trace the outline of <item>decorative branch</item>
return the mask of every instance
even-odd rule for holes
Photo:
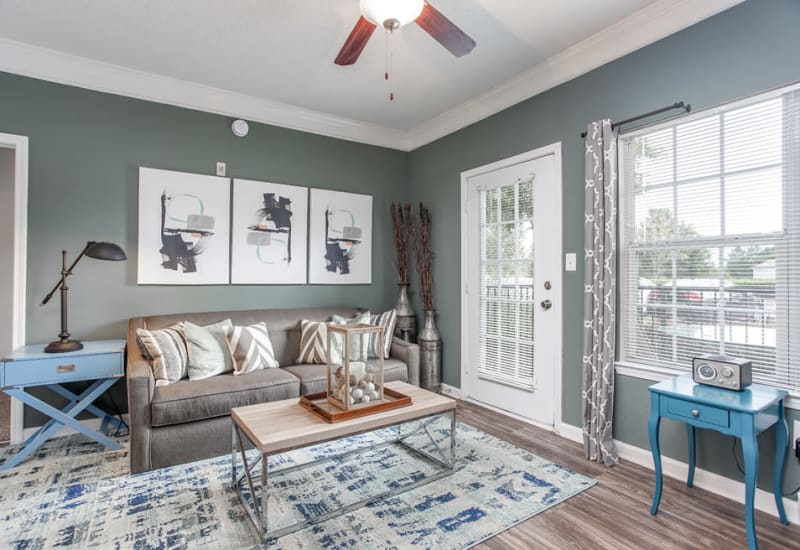
[[[415,256],[415,265],[419,280],[421,298],[423,303],[423,307],[425,311],[430,311],[434,309],[432,273],[432,263],[433,255],[431,235],[431,218],[428,210],[420,202],[419,209],[419,214],[417,222],[414,226],[414,234],[413,245]]]
[[[413,230],[412,223],[411,204],[391,203],[391,213],[393,225],[393,235],[396,252],[396,261],[394,264],[398,277],[398,284],[406,286],[409,282],[409,241]]]

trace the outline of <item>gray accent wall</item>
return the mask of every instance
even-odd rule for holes
[[[562,142],[563,168],[563,251],[578,253],[578,272],[564,272],[561,287],[563,299],[563,420],[577,427],[581,422],[581,363],[583,279],[582,258],[583,254],[584,144],[579,134],[590,121],[606,117],[620,120],[684,99],[697,110],[800,80],[800,2],[793,0],[750,0],[716,16],[564,84],[536,96],[411,153],[409,163],[409,190],[412,201],[423,201],[431,212],[436,253],[434,275],[438,322],[444,342],[443,383],[460,386],[460,172],[556,142]],[[647,381],[617,377],[620,382],[616,394],[616,438],[649,449],[649,445],[644,437],[648,412]],[[699,465],[731,477],[739,476],[727,440],[720,445],[715,436],[704,433],[699,438]],[[665,455],[685,460],[685,434],[665,426],[662,449]],[[773,457],[768,435],[761,438],[761,468],[768,469]],[[791,457],[785,487],[800,485],[800,468]],[[771,487],[769,476],[761,475],[760,486]]]
[[[246,138],[235,138],[230,129],[231,118],[0,73],[0,132],[26,135],[30,140],[30,157],[27,280],[27,341],[31,343],[52,341],[60,330],[58,297],[42,308],[38,304],[60,276],[60,249],[67,249],[70,262],[89,240],[107,240],[122,245],[130,259],[122,263],[82,259],[69,282],[69,317],[71,334],[80,339],[124,338],[129,317],[172,312],[340,305],[385,309],[395,302],[395,278],[388,249],[392,246],[389,203],[406,198],[407,153],[255,123]],[[143,166],[213,175],[216,161],[226,161],[228,176],[368,194],[373,195],[373,268],[371,285],[223,286],[136,286],[138,167]],[[124,387],[120,382],[112,393],[117,406],[124,408]],[[42,418],[26,409],[26,426],[41,424]]]

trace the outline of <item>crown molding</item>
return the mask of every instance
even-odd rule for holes
[[[0,71],[6,72],[88,89],[237,118],[373,145],[405,150],[408,139],[407,132],[300,107],[289,104],[121,66],[61,52],[0,37]]]
[[[363,143],[406,151],[411,151],[499,112],[509,107],[659,40],[738,4],[745,0],[658,0],[653,3],[487,92],[445,112],[408,131],[338,116],[285,103],[86,58],[0,37],[0,71],[11,73],[83,88],[237,118]]]
[[[545,61],[503,84],[448,111],[413,129],[408,144],[408,150],[413,150],[475,123],[529,98],[575,78],[592,70],[686,28],[738,4],[745,0],[658,0],[599,32],[552,56]]]

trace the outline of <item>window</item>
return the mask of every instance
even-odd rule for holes
[[[480,356],[477,369],[480,377],[531,391],[535,386],[533,369],[534,365],[533,236],[534,190],[532,177],[511,184],[489,189],[480,189]]]
[[[755,381],[800,390],[800,86],[795,85],[621,136],[622,218],[621,312],[622,316],[620,351],[623,361],[689,371],[692,357],[707,353],[718,353],[751,359]]]

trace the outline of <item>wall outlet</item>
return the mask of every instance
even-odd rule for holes
[[[224,162],[218,162],[220,161],[216,162],[216,175],[219,176],[225,176],[226,174],[226,163]]]

